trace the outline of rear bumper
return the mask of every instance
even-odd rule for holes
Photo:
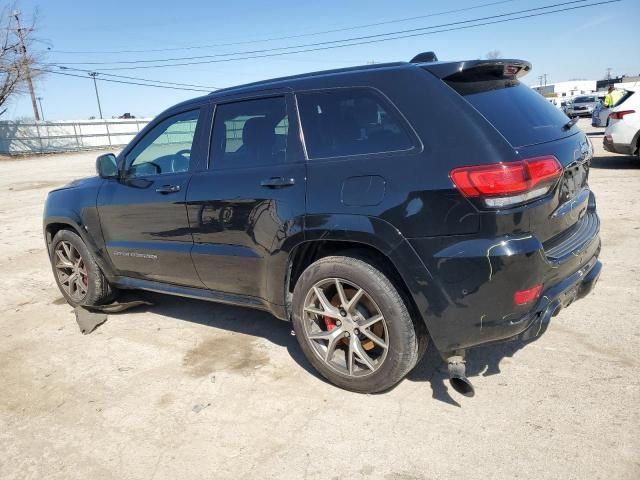
[[[528,342],[535,340],[546,331],[552,317],[557,315],[562,309],[567,307],[577,300],[585,297],[593,290],[599,278],[602,268],[602,264],[595,256],[590,263],[571,276],[549,290],[537,304],[534,312],[526,320],[527,327],[523,332],[506,340],[518,340]]]
[[[605,150],[614,153],[629,155],[633,155],[632,146],[628,144],[617,143],[613,142],[609,136],[605,135],[603,142],[603,146]]]
[[[410,241],[430,273],[431,278],[427,280],[429,307],[423,314],[432,339],[441,353],[517,338],[530,339],[542,334],[552,316],[575,300],[583,297],[591,291],[601,269],[598,257],[600,252],[599,221],[594,209],[585,217],[581,227],[571,231],[558,245],[544,245],[533,235],[525,234],[489,239],[456,239],[442,248],[444,240],[414,239]],[[543,292],[535,304],[514,305],[514,293],[537,285],[543,283]]]

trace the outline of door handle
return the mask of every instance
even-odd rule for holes
[[[270,177],[272,178],[262,180],[260,184],[262,187],[271,188],[281,188],[295,185],[295,178],[275,177]]]
[[[175,193],[180,191],[181,188],[180,185],[163,185],[163,186],[156,188],[156,193],[165,194]]]

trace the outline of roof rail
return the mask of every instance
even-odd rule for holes
[[[429,52],[423,52],[418,54],[411,59],[410,63],[424,63],[437,62],[438,60],[437,56],[436,56],[435,52],[431,51],[427,51]]]

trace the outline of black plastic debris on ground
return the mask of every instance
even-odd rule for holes
[[[86,335],[91,333],[99,326],[107,321],[108,317],[106,313],[90,311],[80,306],[75,308],[75,311],[76,320],[82,334]]]
[[[105,305],[87,307],[79,306],[74,309],[77,322],[81,332],[85,335],[92,333],[98,327],[107,321],[109,313],[119,313],[134,308],[145,305],[151,305],[150,302],[142,300],[133,300],[126,302],[115,302]]]

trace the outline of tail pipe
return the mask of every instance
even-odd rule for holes
[[[463,356],[459,355],[454,355],[447,358],[449,381],[454,390],[463,395],[469,397],[473,397],[475,393],[474,387],[473,386],[466,376],[466,363]]]

